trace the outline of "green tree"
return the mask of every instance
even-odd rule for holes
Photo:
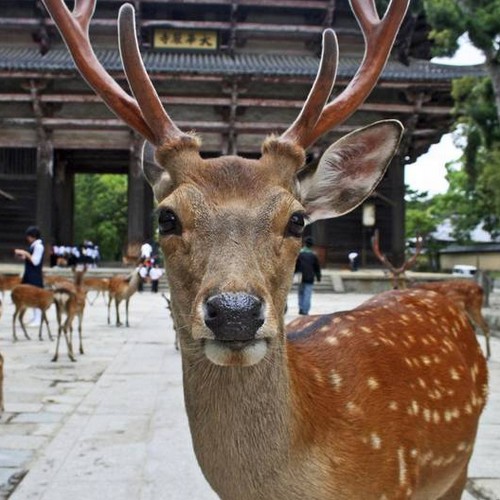
[[[432,27],[430,37],[434,42],[434,55],[453,55],[458,47],[458,40],[463,34],[467,33],[473,45],[485,55],[485,63],[494,91],[494,98],[497,120],[500,114],[500,0],[422,0],[428,21]]]
[[[99,245],[102,259],[107,260],[119,260],[127,229],[127,176],[108,174],[103,175],[85,174],[76,175],[75,184],[75,243],[79,244],[86,240],[90,240]]]

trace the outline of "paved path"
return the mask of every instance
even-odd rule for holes
[[[105,306],[99,299],[87,312],[84,325],[86,354],[73,363],[67,360],[64,349],[57,364],[50,361],[55,343],[22,340],[14,345],[11,340],[11,320],[13,308],[6,296],[4,316],[0,320],[0,349],[5,358],[5,411],[0,423],[0,498],[6,498],[13,489],[12,500],[78,500],[100,499],[141,500],[209,500],[217,498],[207,485],[194,459],[183,403],[179,354],[174,349],[171,324],[163,298],[148,292],[132,297],[130,310],[131,328],[119,328],[107,326]],[[493,339],[493,359],[490,363],[491,381],[491,397],[481,423],[476,449],[470,468],[472,495],[466,493],[463,498],[500,499],[500,339]],[[369,296],[359,294],[316,294],[313,299],[313,314],[352,308]],[[292,295],[289,301],[289,318],[297,314],[296,297]],[[54,310],[51,323],[55,331]],[[37,330],[29,329],[34,338]]]

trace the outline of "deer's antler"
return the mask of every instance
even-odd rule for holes
[[[281,139],[296,143],[305,148],[309,147],[322,135],[349,117],[365,100],[375,85],[386,63],[401,23],[405,15],[410,0],[392,0],[382,20],[377,13],[374,0],[351,0],[351,6],[363,34],[365,42],[365,53],[361,64],[356,74],[344,91],[325,107],[319,106],[321,102],[325,103],[328,97],[324,95],[335,77],[331,76],[323,81],[321,75],[326,71],[325,62],[327,51],[332,53],[330,35],[324,37],[322,58],[317,79],[297,120],[282,134]],[[338,66],[335,61],[334,70]]]
[[[126,123],[153,144],[158,145],[167,139],[186,135],[177,128],[164,109],[142,63],[136,38],[133,7],[129,4],[124,4],[120,10],[119,22],[121,55],[126,75],[135,99],[128,95],[109,74],[98,60],[92,48],[89,37],[89,25],[95,9],[96,0],[76,0],[71,13],[62,0],[43,0],[46,7],[56,24],[71,54],[78,69],[87,82],[115,114],[122,118]]]

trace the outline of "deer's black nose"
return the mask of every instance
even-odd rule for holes
[[[262,300],[252,295],[241,292],[235,293],[225,292],[209,297],[205,303],[204,310],[204,317],[205,323],[214,334],[216,339],[222,341],[237,341],[241,342],[246,341],[253,340],[258,330],[264,323],[264,306]]]

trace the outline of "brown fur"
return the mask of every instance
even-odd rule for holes
[[[93,300],[88,302],[92,305],[101,293],[103,297],[106,304],[106,295],[109,290],[109,285],[110,279],[108,278],[91,277],[87,277],[83,279],[83,284],[86,290],[89,291],[91,290],[97,292]]]
[[[53,291],[44,289],[27,284],[22,284],[14,287],[11,294],[12,300],[15,306],[15,311],[13,317],[13,340],[17,342],[16,327],[16,320],[18,317],[25,336],[29,340],[30,338],[23,322],[23,318],[25,313],[28,308],[39,308],[42,312],[42,319],[39,330],[39,339],[42,340],[42,328],[44,323],[46,324],[50,341],[52,338],[46,312],[53,302]]]
[[[87,292],[82,282],[83,273],[75,273],[75,283],[60,283],[54,290],[54,299],[56,307],[58,326],[58,333],[55,351],[52,361],[55,362],[58,360],[58,355],[61,335],[64,334],[67,347],[68,356],[72,361],[76,361],[74,356],[72,343],[73,329],[72,324],[75,317],[79,318],[78,319],[79,349],[80,354],[84,354],[82,334],[83,315],[85,308]],[[67,317],[63,323],[64,314]]]
[[[21,277],[18,275],[4,275],[0,274],[0,290],[2,293],[2,297],[4,297],[5,291],[11,290],[16,286],[20,284],[21,284]]]
[[[474,326],[481,329],[485,337],[486,343],[486,357],[489,358],[491,353],[490,342],[490,331],[489,326],[482,314],[482,309],[484,301],[484,292],[481,286],[473,281],[465,279],[457,279],[455,280],[448,280],[440,282],[416,283],[412,285],[412,288],[420,288],[437,292],[442,294],[464,310]]]
[[[109,291],[108,306],[108,324],[110,324],[110,313],[111,303],[115,301],[116,319],[116,326],[122,326],[119,315],[119,304],[123,301],[125,301],[126,318],[126,326],[129,327],[128,311],[130,298],[138,289],[140,278],[137,268],[129,277],[117,276],[113,276],[109,281],[109,286],[108,293]]]

